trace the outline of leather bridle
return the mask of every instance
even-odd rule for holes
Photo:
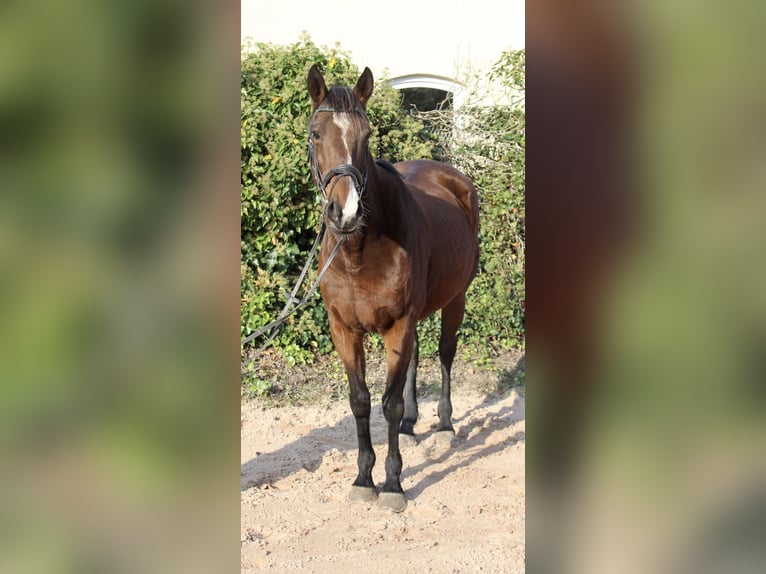
[[[368,166],[367,165],[369,153],[365,154],[365,162],[364,173],[360,172],[353,164],[340,164],[332,168],[324,175],[320,171],[314,148],[314,142],[309,133],[308,156],[312,174],[319,189],[322,195],[322,203],[327,204],[329,194],[331,194],[341,177],[350,177],[361,198],[363,194],[367,181]],[[337,112],[334,108],[324,106],[320,106],[314,111],[312,115],[321,112]],[[327,187],[331,180],[338,176],[328,194]],[[365,114],[363,109],[358,107],[354,110]]]

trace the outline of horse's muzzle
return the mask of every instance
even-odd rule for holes
[[[329,227],[333,232],[343,234],[353,233],[360,225],[364,211],[362,202],[357,199],[354,205],[341,206],[337,199],[332,199],[327,204],[325,210],[325,217]],[[352,200],[348,199],[347,204]]]

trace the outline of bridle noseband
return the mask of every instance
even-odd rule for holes
[[[319,189],[322,195],[322,202],[324,206],[328,201],[327,186],[334,177],[338,176],[329,193],[331,194],[335,186],[341,177],[350,177],[361,198],[363,194],[367,181],[367,164],[369,153],[365,157],[365,164],[364,173],[360,172],[353,164],[340,164],[332,168],[323,176],[319,169],[318,162],[315,153],[313,140],[309,135],[308,156],[312,174]],[[320,112],[336,112],[335,108],[320,106],[311,115]],[[354,111],[359,111],[366,116],[364,110],[358,107]]]

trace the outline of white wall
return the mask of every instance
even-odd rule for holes
[[[338,42],[343,50],[350,51],[352,60],[361,70],[368,65],[377,79],[384,75],[392,79],[410,75],[432,75],[459,79],[460,71],[469,68],[486,71],[504,50],[524,48],[524,0],[445,0],[438,2],[431,0],[304,0],[241,0],[241,39],[249,37],[255,41],[279,44],[293,44],[305,30],[317,45],[333,46]]]

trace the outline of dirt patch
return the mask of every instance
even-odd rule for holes
[[[517,353],[483,367],[454,365],[453,420],[457,435],[451,446],[439,440],[432,430],[436,422],[438,361],[423,361],[419,374],[421,392],[419,420],[415,428],[418,444],[401,448],[404,461],[402,480],[409,506],[400,515],[378,509],[374,503],[352,503],[346,499],[356,472],[356,436],[354,419],[345,399],[333,399],[310,405],[272,406],[274,402],[245,400],[242,406],[241,458],[241,572],[257,571],[331,573],[351,571],[422,573],[465,572],[512,573],[524,571],[524,493],[525,407],[523,386],[518,386],[524,358]],[[370,430],[377,457],[373,477],[379,486],[383,483],[386,427],[379,401],[380,393],[373,387],[374,399]],[[487,384],[490,392],[476,391]]]

